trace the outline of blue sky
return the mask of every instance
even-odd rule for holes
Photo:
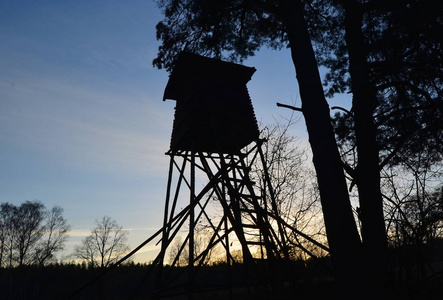
[[[118,1],[110,0],[44,1],[1,0],[0,5],[0,203],[9,202],[18,205],[27,200],[40,200],[49,208],[57,204],[64,208],[64,215],[72,226],[66,253],[86,235],[94,225],[94,220],[107,214],[130,231],[130,246],[135,247],[161,226],[169,157],[163,154],[168,150],[175,103],[171,101],[162,102],[162,97],[168,78],[166,71],[153,68],[151,63],[159,45],[155,37],[155,26],[162,18],[161,12],[151,0],[134,0]],[[248,86],[258,121],[266,123],[290,116],[290,111],[275,106],[277,101],[295,105],[300,104],[294,70],[288,50],[276,52],[264,49],[243,63],[258,69]],[[302,120],[293,129],[294,134],[306,139],[304,124]],[[135,260],[150,259],[155,251],[148,247]]]

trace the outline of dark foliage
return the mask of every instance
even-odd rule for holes
[[[360,7],[364,15],[362,28],[367,48],[366,55],[370,70],[370,80],[377,93],[377,102],[373,104],[375,110],[374,119],[377,129],[377,139],[380,152],[381,165],[394,164],[414,159],[418,153],[425,151],[430,158],[429,163],[442,160],[443,130],[443,103],[442,98],[443,76],[443,3],[436,1],[418,1],[395,1],[383,4],[379,1],[370,1]],[[343,16],[339,6],[330,5],[329,1],[312,10],[310,21],[317,50],[319,63],[330,69],[325,77],[326,94],[330,96],[351,90],[346,50],[344,42]],[[348,151],[355,145],[354,126],[354,116],[352,112],[344,114],[336,114],[335,119],[336,133],[342,147]]]
[[[197,1],[183,0],[181,1],[157,1],[158,6],[162,9],[165,17],[163,21],[159,22],[156,27],[157,33],[157,39],[161,40],[162,44],[159,48],[158,55],[153,62],[154,67],[165,68],[171,72],[176,56],[182,51],[186,51],[225,60],[239,62],[248,57],[254,55],[254,52],[264,45],[274,49],[281,49],[287,42],[281,22],[270,12],[257,7],[260,1],[231,0],[227,1],[209,1],[201,0]],[[277,1],[268,1],[267,6],[272,7]]]

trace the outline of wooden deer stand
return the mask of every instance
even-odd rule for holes
[[[171,140],[170,149],[166,154],[170,156],[169,174],[167,186],[160,254],[157,261],[162,267],[168,249],[174,244],[175,257],[170,255],[169,264],[177,265],[186,252],[190,287],[194,286],[194,278],[198,268],[206,262],[211,251],[216,246],[223,249],[227,266],[237,263],[239,258],[232,255],[233,251],[241,251],[243,264],[250,265],[260,259],[276,259],[288,256],[285,240],[285,233],[274,197],[261,146],[264,141],[259,139],[259,132],[256,119],[246,85],[255,71],[253,68],[187,53],[180,53],[164,93],[164,100],[168,99],[177,100]],[[197,227],[204,229],[207,238],[204,246],[197,247]],[[178,244],[172,240],[184,232],[187,236]],[[253,181],[261,181],[259,186]],[[157,278],[165,278],[160,274]]]

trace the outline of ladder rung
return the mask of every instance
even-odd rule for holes
[[[255,182],[248,179],[240,178],[235,178],[229,177],[228,180],[231,181],[239,183],[243,183],[248,184],[255,185]]]
[[[258,229],[258,226],[254,224],[242,224],[242,227],[247,228]]]
[[[240,211],[245,213],[254,214],[257,212],[253,209],[245,208],[241,208]]]
[[[251,241],[247,241],[246,244],[253,245],[263,246],[265,245],[264,242]]]

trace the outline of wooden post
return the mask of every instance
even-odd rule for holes
[[[195,195],[195,153],[193,150],[191,153],[190,186],[190,205],[189,228],[189,256],[188,260],[189,276],[189,285],[188,287],[189,291],[188,295],[188,299],[193,299],[194,272],[194,244],[195,222],[195,200],[196,202]]]

